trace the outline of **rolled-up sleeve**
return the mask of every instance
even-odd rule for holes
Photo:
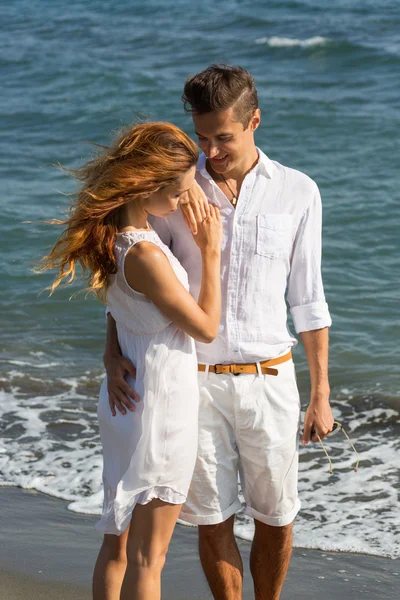
[[[287,297],[296,333],[330,327],[332,322],[324,293],[321,271],[321,245],[322,223],[322,205],[318,188],[315,184],[314,194],[308,207],[301,219],[296,234],[291,259],[291,268],[288,280]]]

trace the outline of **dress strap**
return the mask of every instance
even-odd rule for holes
[[[156,232],[153,229],[148,231],[127,231],[118,234],[117,240],[115,246],[115,251],[118,269],[115,277],[115,282],[120,290],[129,296],[133,296],[137,298],[139,296],[149,302],[145,295],[132,289],[126,280],[125,275],[125,259],[128,252],[135,244],[143,241],[147,241],[159,247],[170,261],[170,251],[163,243]]]

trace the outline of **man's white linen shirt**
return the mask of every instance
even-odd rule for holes
[[[219,208],[223,225],[223,233],[221,265],[222,305],[220,328],[217,338],[210,344],[196,343],[199,362],[213,364],[254,362],[279,356],[298,343],[287,326],[286,296],[297,333],[323,328],[332,324],[324,293],[321,275],[321,237],[322,211],[320,195],[316,183],[303,173],[283,166],[269,158],[258,149],[259,159],[257,164],[245,177],[235,209],[206,170],[206,156],[202,154],[198,162],[196,178],[210,202]],[[197,299],[201,285],[201,254],[179,210],[166,219],[156,218],[152,220],[152,225],[166,245],[170,248],[188,273],[191,294]]]

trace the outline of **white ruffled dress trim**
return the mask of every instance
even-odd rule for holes
[[[96,530],[103,534],[121,535],[126,530],[130,523],[133,511],[137,504],[145,505],[155,499],[159,499],[170,504],[184,504],[186,500],[186,496],[176,491],[170,487],[164,486],[154,486],[133,495],[129,503],[119,507],[115,500],[110,501],[101,518],[96,524]]]

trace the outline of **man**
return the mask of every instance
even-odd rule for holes
[[[221,600],[239,600],[242,596],[242,561],[233,533],[234,515],[240,506],[238,498],[238,471],[246,504],[245,512],[254,519],[255,531],[250,560],[256,600],[278,600],[290,561],[292,541],[292,524],[300,506],[297,494],[298,439],[300,405],[291,351],[297,342],[287,327],[286,295],[297,333],[301,336],[307,356],[311,380],[311,397],[304,421],[303,444],[322,438],[332,430],[333,420],[329,402],[328,363],[328,331],[331,321],[324,295],[320,269],[321,249],[321,202],[317,185],[305,175],[272,161],[254,145],[254,132],[261,122],[257,94],[252,76],[245,69],[224,65],[214,65],[186,81],[183,96],[186,110],[191,112],[199,145],[203,152],[198,165],[196,180],[208,199],[220,209],[223,226],[221,281],[223,302],[219,336],[210,344],[197,343],[200,394],[199,431],[199,453],[189,496],[180,517],[199,526],[199,550],[202,566],[214,598]],[[196,298],[200,288],[201,268],[199,253],[179,211],[167,219],[154,222],[154,227],[188,272],[191,291]],[[125,394],[134,395],[123,379],[124,372],[133,368],[122,357],[116,358],[118,347],[110,316],[109,333],[105,358],[109,381],[110,402],[123,412],[130,404]],[[192,193],[182,210],[186,220],[194,229],[205,213],[200,194]]]

